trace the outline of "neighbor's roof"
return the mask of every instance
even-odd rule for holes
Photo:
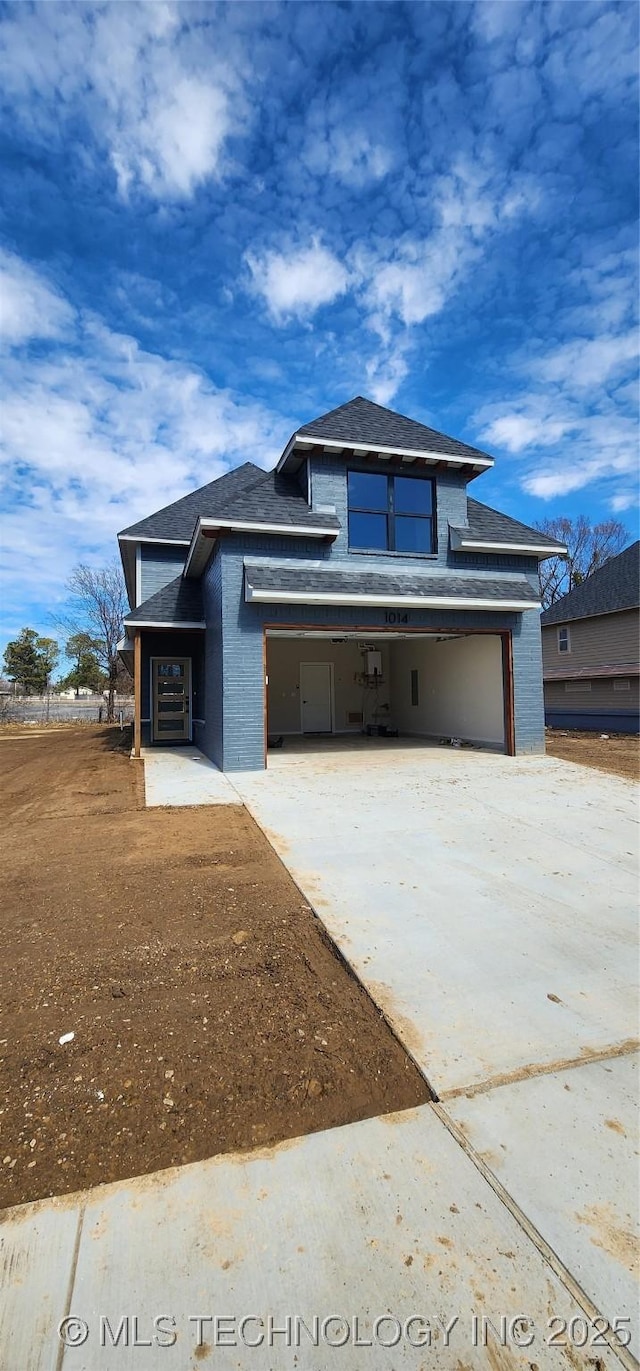
[[[548,548],[550,553],[566,551],[564,545],[549,536],[487,506],[468,497],[468,528],[461,526],[451,526],[453,532],[463,539],[469,539],[490,544],[510,544],[517,548],[526,545],[538,548]]]
[[[477,577],[378,572],[361,569],[344,571],[312,563],[298,562],[295,567],[271,564],[245,559],[245,598],[277,603],[314,602],[357,603],[374,599],[386,604],[402,601],[423,602],[430,607],[442,600],[446,609],[455,609],[452,601],[494,603],[497,610],[513,603],[534,607],[539,606],[539,593],[525,578],[487,580]]]
[[[170,624],[178,627],[187,625],[204,626],[201,586],[199,582],[185,580],[182,576],[178,576],[128,614],[124,621],[127,626],[161,624]]]
[[[267,472],[248,462],[122,531],[120,538],[150,538],[180,540],[190,544],[198,519],[211,519],[219,517],[225,521],[252,522],[297,526],[307,524],[311,527],[326,527],[328,531],[340,529],[336,516],[313,513],[296,482],[273,471]]]
[[[633,662],[593,665],[573,668],[564,666],[557,668],[543,669],[543,675],[545,682],[607,678],[626,677],[640,674],[640,666],[637,660]]]
[[[640,540],[636,542],[616,556],[611,558],[581,584],[553,604],[541,617],[541,622],[544,626],[636,608],[640,605]]]
[[[484,464],[493,460],[487,453],[362,397],[358,396],[337,408],[302,426],[296,432],[296,436],[339,441],[347,447],[351,444],[366,445],[375,450],[379,448],[402,449],[428,453],[440,453],[467,461],[481,460]]]

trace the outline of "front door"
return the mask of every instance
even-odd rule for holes
[[[191,658],[153,658],[152,664],[153,730],[153,741],[160,742],[189,741],[190,734]]]
[[[301,726],[303,732],[332,732],[332,669],[330,663],[300,663],[300,674]]]

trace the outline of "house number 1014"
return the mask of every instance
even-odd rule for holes
[[[408,624],[408,612],[385,611],[384,619],[386,624]]]

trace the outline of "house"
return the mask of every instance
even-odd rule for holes
[[[639,725],[640,559],[640,542],[636,542],[609,560],[582,583],[552,605],[542,616],[543,669],[546,723],[554,727],[637,733]]]
[[[544,751],[538,560],[565,550],[556,541],[468,497],[468,486],[495,464],[489,455],[359,396],[296,430],[273,471],[265,472],[250,461],[124,530],[118,538],[131,606],[121,653],[135,680],[135,747],[192,741],[224,771],[265,767],[268,740],[300,735],[396,733],[419,737],[453,737],[515,754]]]

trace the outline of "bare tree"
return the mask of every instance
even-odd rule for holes
[[[628,541],[629,535],[623,524],[614,520],[607,520],[593,526],[587,517],[581,515],[574,520],[564,516],[544,520],[535,525],[539,530],[565,544],[567,551],[567,557],[551,557],[542,562],[540,568],[541,598],[545,609],[585,580],[608,560],[619,553]]]
[[[117,646],[124,633],[124,617],[128,607],[124,580],[119,563],[115,559],[105,567],[97,570],[83,564],[75,567],[68,582],[70,598],[70,615],[59,621],[69,634],[86,633],[94,643],[95,656],[106,673],[108,690],[107,721],[113,723],[115,694],[120,670]]]

